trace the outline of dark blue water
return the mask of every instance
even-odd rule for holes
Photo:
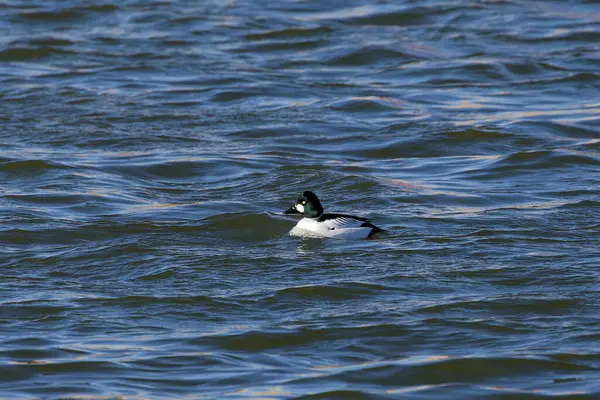
[[[435,399],[595,399],[600,397],[600,125],[600,3],[593,1],[261,1],[8,1],[0,1],[0,398],[153,399],[174,398]],[[297,221],[281,214],[305,190],[315,191],[328,211],[358,214],[391,232],[383,238],[357,241],[296,238],[287,234]]]

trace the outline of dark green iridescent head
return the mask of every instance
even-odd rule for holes
[[[305,191],[298,199],[294,204],[294,205],[284,212],[286,214],[300,214],[308,218],[316,218],[323,214],[324,210],[317,196],[313,192],[309,191]]]

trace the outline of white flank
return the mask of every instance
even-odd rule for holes
[[[288,233],[292,236],[309,237],[323,237],[345,239],[362,239],[367,237],[371,231],[371,228],[365,227],[339,227],[333,230],[326,224],[317,222],[316,219],[304,218]]]

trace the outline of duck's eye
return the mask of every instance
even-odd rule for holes
[[[306,202],[304,199],[302,202],[303,205],[307,203]]]

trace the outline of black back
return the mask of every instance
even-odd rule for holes
[[[357,220],[366,222],[368,220],[365,218],[359,217],[343,214],[332,213],[322,214],[321,216],[318,220],[318,222],[323,222],[327,220],[339,218],[345,218]]]

